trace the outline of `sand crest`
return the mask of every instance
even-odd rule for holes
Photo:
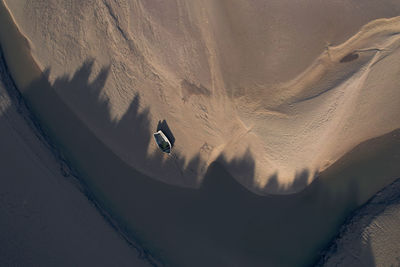
[[[301,190],[321,172],[361,142],[382,135],[400,127],[399,59],[400,55],[400,17],[394,17],[399,8],[395,1],[389,1],[385,4],[363,4],[359,12],[346,18],[347,10],[357,10],[356,1],[349,1],[345,4],[326,4],[307,1],[307,5],[256,1],[247,4],[240,1],[213,2],[193,1],[150,2],[146,1],[96,1],[92,3],[53,1],[32,3],[25,0],[6,1],[16,22],[30,43],[33,55],[61,97],[80,118],[115,154],[140,172],[167,183],[198,188],[209,165],[216,160],[224,164],[226,168],[240,183],[257,194],[278,193],[291,193]],[[162,156],[151,139],[151,135],[163,121],[175,139],[172,157]],[[75,86],[63,88],[57,79],[69,81]],[[393,17],[389,19],[377,19],[381,17]]]

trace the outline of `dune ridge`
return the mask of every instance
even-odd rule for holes
[[[305,185],[294,185],[294,180],[305,168],[310,172],[307,183],[359,143],[399,128],[400,91],[398,90],[400,17],[374,20],[363,27],[344,43],[335,46],[310,43],[317,38],[309,34],[311,41],[297,44],[320,48],[308,53],[309,62],[297,62],[296,55],[308,50],[290,43],[291,38],[298,41],[298,36],[290,31],[268,30],[269,35],[257,37],[262,30],[256,24],[262,22],[287,29],[287,23],[258,20],[262,10],[256,11],[261,2],[256,1],[254,5],[235,3],[228,7],[224,4],[174,1],[167,3],[155,3],[136,1],[94,1],[91,6],[73,1],[69,3],[54,0],[46,4],[20,1],[5,1],[20,29],[29,41],[34,56],[42,70],[50,69],[49,80],[53,83],[57,77],[71,77],[84,60],[93,59],[91,78],[101,76],[105,85],[100,97],[116,124],[121,120],[133,101],[139,96],[138,111],[149,115],[151,128],[156,129],[159,121],[166,120],[176,139],[174,150],[175,158],[160,158],[163,168],[151,165],[136,152],[145,150],[150,156],[159,153],[154,143],[145,148],[139,138],[135,139],[134,126],[117,133],[97,117],[79,90],[79,78],[76,82],[77,90],[54,87],[62,98],[97,136],[117,155],[134,168],[156,179],[175,185],[194,187],[199,186],[208,166],[217,159],[244,186],[257,194],[278,193],[268,182],[275,177],[286,194],[302,190]],[[254,177],[230,163],[240,158],[248,158],[254,170]],[[247,23],[250,15],[255,15],[255,21],[249,24],[232,21],[232,16]],[[292,55],[285,64],[276,63],[286,52]],[[271,42],[278,38],[276,54],[268,45],[269,37]],[[200,161],[197,170],[187,168],[193,159]],[[257,52],[261,56],[250,65],[249,61],[257,58]],[[239,6],[243,11],[243,15],[237,14]],[[366,15],[358,22],[368,21]],[[311,22],[300,20],[307,26]]]

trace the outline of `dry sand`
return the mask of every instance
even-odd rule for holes
[[[400,127],[400,108],[399,71],[400,17],[392,17],[400,13],[400,5],[397,1],[341,1],[332,3],[315,1],[292,2],[284,1],[254,1],[246,3],[242,1],[90,1],[59,1],[33,2],[25,0],[6,1],[16,22],[30,43],[34,57],[43,70],[48,70],[49,80],[53,82],[60,77],[73,83],[75,88],[62,88],[55,83],[56,91],[94,133],[116,154],[134,168],[156,179],[172,184],[198,188],[209,164],[216,160],[220,161],[238,181],[252,191],[259,194],[300,191],[315,178],[316,174],[324,170],[357,144]],[[158,168],[158,161],[149,162],[146,158],[156,156],[159,152],[153,142],[147,147],[143,139],[151,135],[151,131],[138,135],[135,130],[142,122],[133,122],[125,127],[116,127],[127,120],[133,108],[135,113],[144,114],[149,118],[148,127],[155,130],[159,121],[165,119],[176,140],[172,157],[163,156],[164,168]],[[82,92],[79,84],[90,84],[99,91],[100,98],[97,103],[93,103],[94,92]],[[294,182],[305,169],[310,173],[304,184]],[[110,127],[98,114],[105,111],[115,125]],[[277,191],[275,186],[269,186],[276,181],[283,190]],[[252,170],[254,177],[249,177],[248,170]],[[237,161],[246,162],[238,167]]]

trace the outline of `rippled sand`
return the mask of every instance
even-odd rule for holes
[[[297,4],[280,1],[225,2],[167,1],[94,1],[90,3],[57,1],[36,2],[6,1],[17,26],[25,37],[11,36],[12,31],[0,31],[0,36],[16,83],[58,140],[84,174],[84,179],[109,210],[127,224],[127,231],[133,239],[140,239],[155,255],[168,262],[203,266],[210,261],[217,265],[293,265],[312,261],[349,212],[399,176],[398,154],[399,70],[399,17],[399,3],[392,1],[360,3],[353,1],[326,3],[307,1]],[[162,128],[174,142],[173,154],[169,157],[162,155],[155,145],[151,135],[157,128]],[[304,188],[302,192],[286,196],[258,196],[254,194],[291,194]],[[239,182],[254,193],[249,192],[233,181],[220,164]],[[282,261],[281,252],[290,255]]]
[[[145,174],[168,183],[192,187],[199,185],[210,163],[216,160],[223,163],[231,174],[242,184],[252,191],[261,194],[299,191],[312,181],[318,174],[362,141],[390,132],[400,126],[399,60],[400,21],[398,17],[383,19],[397,14],[400,8],[396,1],[390,1],[360,4],[356,1],[325,3],[310,0],[295,4],[284,1],[223,1],[217,2],[189,1],[124,1],[116,3],[109,1],[95,1],[91,3],[52,1],[44,3],[20,0],[6,2],[21,30],[29,40],[34,56],[43,70],[47,69],[51,82],[58,78],[73,79],[76,89],[56,88],[59,94],[95,134],[122,159]],[[159,156],[155,144],[148,137],[164,119],[175,140],[173,157]],[[96,92],[83,92],[78,88],[80,83],[93,83]],[[160,160],[164,162],[163,168],[158,168]],[[116,127],[125,123],[127,127]],[[147,160],[156,157],[155,161]]]

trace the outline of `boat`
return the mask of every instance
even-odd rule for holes
[[[161,150],[163,152],[169,154],[171,153],[172,146],[169,140],[164,133],[160,130],[153,134],[155,140],[158,146]]]

